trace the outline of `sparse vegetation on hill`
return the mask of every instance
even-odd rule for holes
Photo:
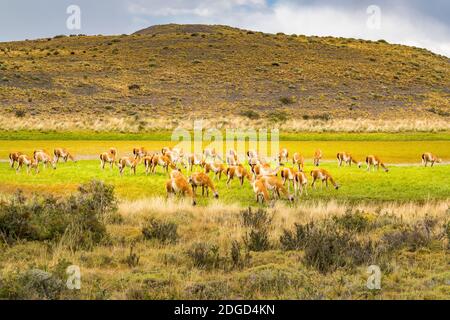
[[[200,117],[220,120],[215,123],[224,126],[238,118],[247,120],[249,125],[263,125],[267,122],[279,121],[285,124],[287,119],[311,122],[310,127],[328,126],[326,122],[362,118],[400,120],[421,118],[430,120],[429,128],[433,128],[433,121],[448,123],[450,92],[450,76],[449,59],[421,49],[370,41],[327,37],[323,38],[253,32],[222,26],[188,25],[165,25],[148,28],[133,35],[109,36],[78,36],[5,43],[0,43],[0,94],[1,116],[4,120],[14,118],[21,124],[35,128],[41,120],[52,118],[60,125],[68,123],[70,128],[105,128],[116,119],[121,119],[123,131],[140,131],[155,127],[155,119],[161,121],[161,127],[171,128],[178,125],[180,121]],[[294,120],[289,126],[293,129],[308,128],[306,124],[297,125]],[[46,120],[48,128],[53,125]]]

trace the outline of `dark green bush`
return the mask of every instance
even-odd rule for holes
[[[157,220],[151,217],[147,222],[142,229],[142,233],[145,239],[156,239],[165,244],[168,243],[176,243],[179,237],[177,231],[177,227],[176,223]]]
[[[70,197],[58,199],[52,196],[35,196],[30,199],[26,198],[19,190],[12,198],[7,201],[0,202],[0,234],[3,240],[10,244],[20,240],[31,241],[35,240],[44,241],[57,241],[63,239],[68,246],[73,249],[82,248],[90,248],[106,239],[106,228],[104,224],[108,217],[118,210],[113,187],[97,181],[93,181],[79,187],[78,193]]]
[[[221,264],[223,259],[220,256],[219,251],[219,247],[216,245],[207,243],[199,242],[201,243],[196,243],[187,251],[187,255],[191,258],[194,266],[201,269],[211,269],[218,268]]]
[[[252,120],[255,120],[260,119],[260,115],[259,113],[252,110],[245,110],[241,112],[240,115],[248,118]]]
[[[334,216],[333,221],[339,226],[347,230],[351,231],[362,232],[367,230],[371,228],[371,223],[367,216],[362,212],[358,210],[352,213],[352,210],[348,210],[344,215],[340,216]]]
[[[270,225],[272,223],[273,217],[268,214],[266,210],[259,208],[255,211],[254,212],[250,206],[247,210],[243,210],[241,213],[242,221],[242,226],[252,228],[258,229],[263,228]]]

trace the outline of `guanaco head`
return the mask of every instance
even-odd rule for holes
[[[362,163],[360,162],[357,163],[358,168],[361,168],[362,167]]]
[[[440,159],[439,157],[436,161],[436,163],[441,163],[442,161],[441,157]]]

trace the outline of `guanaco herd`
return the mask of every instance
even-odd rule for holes
[[[165,185],[167,196],[178,194],[192,199],[192,204],[196,206],[196,194],[197,188],[201,187],[203,196],[209,196],[210,190],[215,198],[220,197],[212,180],[220,181],[223,175],[227,177],[226,186],[230,188],[232,181],[236,178],[242,188],[247,178],[252,188],[257,202],[269,202],[271,198],[276,199],[283,197],[292,202],[295,196],[307,194],[308,178],[304,170],[305,158],[299,153],[294,153],[291,158],[287,149],[282,149],[276,159],[277,167],[272,169],[271,164],[257,154],[257,150],[249,150],[246,154],[246,160],[242,164],[235,150],[229,150],[226,156],[226,165],[222,160],[215,149],[205,149],[202,154],[185,155],[182,149],[165,147],[159,152],[149,152],[144,147],[133,149],[132,156],[126,156],[118,158],[117,148],[111,148],[107,151],[100,154],[100,166],[102,170],[108,164],[111,170],[116,164],[122,177],[125,168],[129,168],[132,174],[136,174],[137,167],[140,163],[144,164],[146,175],[155,174],[158,166],[170,177]],[[76,162],[74,156],[64,148],[56,148],[53,153],[53,158],[46,150],[34,150],[32,157],[17,151],[9,154],[10,166],[18,172],[25,166],[28,174],[31,169],[38,173],[41,162],[45,169],[50,165],[55,170],[60,159],[65,163],[69,160]],[[318,168],[323,157],[322,150],[316,150],[313,156],[313,163],[316,168],[309,173],[312,179],[311,187],[315,190],[317,181],[321,183],[321,189],[331,183],[335,189],[339,189],[339,185],[328,171],[322,168]],[[339,167],[356,165],[362,168],[362,162],[357,161],[352,154],[345,152],[338,152],[337,157]],[[379,157],[375,155],[368,155],[365,160],[368,171],[382,168],[386,172],[390,171]],[[422,155],[422,165],[426,166],[442,162],[442,160],[429,152]],[[186,178],[181,170],[182,166],[192,174]],[[286,166],[292,159],[292,167]],[[196,168],[201,172],[194,172]],[[209,176],[213,172],[213,179]],[[244,166],[245,162],[249,166]]]

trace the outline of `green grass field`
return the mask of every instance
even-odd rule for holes
[[[368,172],[363,168],[359,169],[355,166],[338,168],[335,163],[327,163],[322,166],[331,172],[341,186],[340,190],[318,188],[314,190],[309,189],[309,194],[301,199],[317,199],[328,200],[333,199],[353,201],[388,200],[416,200],[447,199],[450,193],[450,165],[440,165],[433,168],[426,168],[415,166],[392,166],[390,172]],[[143,164],[138,169],[137,176],[132,176],[127,169],[124,176],[120,177],[117,169],[102,171],[99,167],[99,161],[88,160],[75,163],[60,164],[56,170],[49,169],[43,170],[37,175],[33,173],[27,175],[25,171],[18,174],[3,163],[0,170],[0,193],[10,193],[19,188],[30,192],[67,194],[75,190],[78,185],[93,179],[97,179],[115,185],[118,196],[123,199],[136,199],[157,196],[161,196],[165,194],[164,184],[168,177],[159,167],[156,174],[145,175]],[[222,177],[221,181],[217,185],[221,200],[230,203],[237,202],[243,205],[249,205],[254,203],[254,196],[250,184],[246,181],[243,188],[239,187],[239,182],[234,180],[230,188],[226,187],[226,178]],[[199,203],[204,205],[215,200],[199,198]],[[309,172],[312,166],[308,165],[305,170]]]
[[[280,147],[287,147],[292,153],[296,151],[301,152],[307,159],[305,171],[309,174],[312,167],[311,157],[316,148],[321,148],[324,153],[323,167],[329,170],[341,186],[340,190],[329,189],[309,191],[309,195],[301,199],[308,199],[362,201],[383,201],[394,200],[405,201],[409,200],[420,201],[431,199],[447,199],[450,193],[450,165],[440,164],[432,168],[424,168],[420,166],[420,155],[427,150],[437,154],[445,160],[450,158],[450,142],[445,141],[280,141]],[[29,192],[66,194],[72,192],[80,184],[96,178],[115,185],[118,196],[123,199],[137,199],[153,196],[161,196],[165,194],[164,184],[168,177],[159,167],[157,174],[145,176],[144,166],[140,165],[136,176],[131,176],[127,168],[123,177],[119,177],[118,168],[101,170],[97,158],[99,153],[113,146],[118,148],[120,156],[130,154],[133,147],[144,146],[149,150],[159,150],[164,146],[173,146],[174,143],[167,141],[83,141],[65,140],[61,141],[39,140],[40,141],[24,140],[20,141],[1,141],[0,146],[0,159],[6,160],[10,151],[15,150],[30,154],[36,149],[41,148],[51,151],[56,147],[66,147],[81,160],[76,163],[59,163],[57,170],[43,170],[38,174],[31,173],[27,175],[25,171],[17,173],[9,167],[7,162],[0,163],[0,193],[9,194],[20,188]],[[335,156],[338,151],[351,152],[357,159],[362,161],[368,153],[379,155],[391,169],[389,173],[381,172],[367,172],[364,166],[360,169],[355,166],[338,168]],[[248,181],[241,189],[237,180],[233,182],[231,188],[227,189],[225,182],[226,178],[222,176],[222,180],[217,185],[221,200],[230,203],[235,202],[245,205],[254,204],[254,196]],[[201,198],[198,203],[205,204],[212,201]],[[185,175],[190,174],[184,169]]]

